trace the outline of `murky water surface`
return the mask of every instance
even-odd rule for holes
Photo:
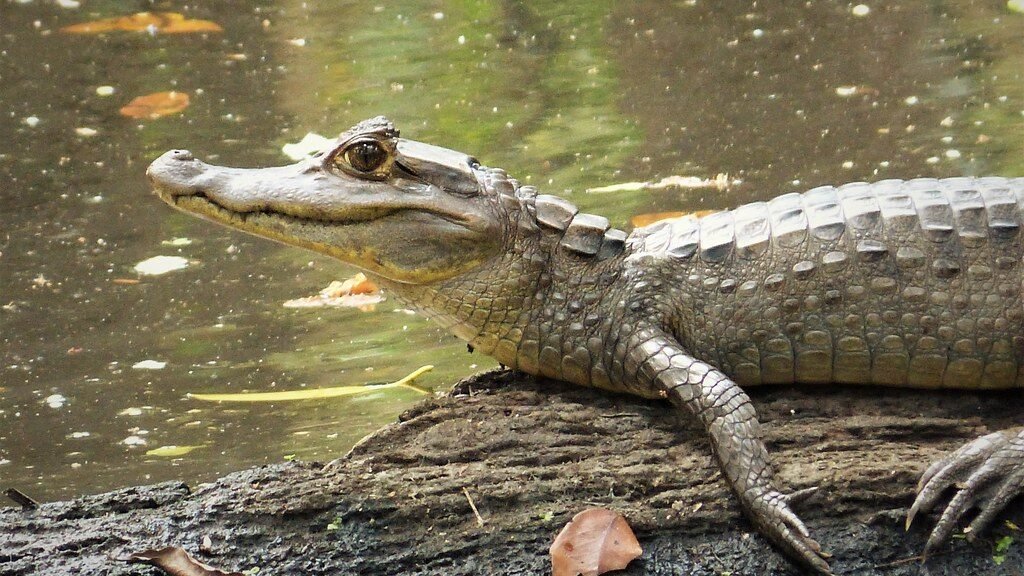
[[[799,2],[677,1],[256,2],[160,3],[158,8],[218,23],[224,32],[176,35],[151,31],[72,35],[59,31],[66,25],[129,14],[140,3],[82,0],[77,8],[42,0],[0,1],[0,480],[44,501],[173,477],[195,483],[244,466],[290,458],[330,460],[420,398],[412,391],[392,390],[339,399],[256,405],[210,404],[186,397],[191,392],[265,391],[388,382],[428,363],[438,367],[419,382],[438,391],[493,362],[389,302],[368,313],[349,309],[293,310],[281,305],[355,272],[333,261],[233,232],[174,212],[150,195],[143,173],[147,163],[168,148],[186,147],[217,163],[251,166],[286,163],[280,148],[311,131],[331,136],[364,118],[385,113],[410,137],[462,150],[628,229],[631,216],[658,211],[715,209],[840,181],[974,174],[1024,175],[1024,16],[1000,2]],[[729,189],[587,192],[592,188],[678,176],[716,177],[719,173],[739,182]],[[126,119],[118,110],[135,96],[173,90],[189,94],[189,108],[159,119]],[[157,254],[187,258],[189,267],[160,276],[139,276],[132,266]],[[168,445],[197,447],[184,456],[146,454]],[[167,363],[159,370],[132,367],[145,360]],[[168,245],[173,238],[188,238],[191,245]]]

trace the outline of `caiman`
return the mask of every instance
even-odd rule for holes
[[[185,150],[169,150],[147,169],[157,195],[175,208],[254,234],[326,254],[365,270],[399,301],[416,308],[500,363],[527,373],[649,398],[665,398],[695,416],[705,429],[727,481],[759,531],[804,566],[829,574],[828,558],[790,506],[809,492],[785,493],[777,487],[755,410],[741,386],[792,383],[833,383],[923,388],[1004,389],[1024,387],[1024,233],[1024,178],[972,178],[892,180],[821,187],[705,216],[666,220],[627,233],[610,227],[607,218],[579,212],[571,202],[539,191],[462,153],[403,138],[389,120],[378,116],[343,132],[331,149],[293,165],[258,169],[227,168],[204,163]],[[956,490],[927,540],[926,554],[946,541],[969,510],[980,507],[970,526],[972,534],[983,530],[1024,485],[1024,431],[1013,429],[982,436],[926,469],[907,520],[934,507],[948,487]]]

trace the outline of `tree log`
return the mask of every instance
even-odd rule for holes
[[[260,568],[260,574],[536,575],[550,573],[548,546],[564,524],[584,507],[601,506],[622,512],[634,529],[645,551],[622,575],[752,575],[801,573],[752,530],[721,478],[701,429],[668,404],[590,390],[504,371],[487,373],[464,380],[448,396],[428,400],[358,444],[349,454],[332,463],[290,462],[242,471],[192,489],[178,482],[130,488],[27,510],[0,510],[0,574],[139,574],[140,568],[117,559],[146,549],[180,545],[201,561],[228,571]],[[928,463],[980,434],[1021,423],[1020,392],[985,393],[806,387],[756,389],[753,394],[784,490],[818,486],[820,491],[797,510],[828,551],[836,574],[1019,574],[1024,572],[1024,544],[1012,543],[1001,566],[994,563],[994,541],[1004,536],[1021,537],[1005,523],[971,543],[959,538],[922,565],[918,558],[934,518],[924,517],[904,533],[905,509],[912,500],[917,477]],[[1022,509],[1016,502],[1004,517],[1021,525]]]

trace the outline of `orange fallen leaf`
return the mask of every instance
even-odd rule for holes
[[[635,227],[643,227],[658,221],[691,215],[700,218],[715,212],[715,210],[699,210],[694,212],[676,211],[671,211],[650,213],[633,216],[629,222]]]
[[[197,561],[181,548],[171,546],[160,549],[152,549],[132,554],[124,560],[130,563],[145,563],[158,567],[168,574],[174,576],[242,576],[242,572],[228,572],[210,566]]]
[[[377,293],[379,289],[376,284],[362,273],[357,273],[352,277],[342,282],[333,282],[320,293],[326,297],[336,297],[348,295],[365,294],[372,294]]]
[[[563,529],[556,538],[550,549],[553,576],[598,576],[610,571],[623,569],[634,559],[642,555],[642,550],[626,520],[619,513],[603,508],[590,508],[576,515]]]
[[[155,119],[180,112],[189,106],[190,101],[187,93],[174,91],[154,93],[137,97],[120,109],[120,114],[127,117],[138,119]]]
[[[360,272],[345,281],[333,281],[316,295],[308,297],[288,300],[283,305],[290,308],[333,307],[354,307],[364,311],[372,311],[375,304],[380,302],[384,299],[375,283]]]
[[[126,16],[103,19],[71,25],[61,28],[61,32],[73,34],[96,34],[114,31],[146,31],[151,30],[165,34],[207,32],[219,32],[224,31],[219,25],[211,21],[195,19],[187,19],[181,14],[170,12],[142,12]]]

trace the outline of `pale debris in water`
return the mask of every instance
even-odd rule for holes
[[[282,152],[291,160],[296,161],[309,158],[322,151],[328,148],[333,144],[333,140],[318,134],[312,133],[307,133],[298,143],[289,143],[282,146]]]
[[[709,179],[692,176],[668,176],[657,182],[629,182],[601,187],[587,189],[586,193],[599,193],[622,192],[646,190],[659,190],[671,188],[681,188],[686,189],[709,188],[720,190],[724,190],[741,183],[740,179],[730,179],[728,174],[718,174],[713,179]]]
[[[854,16],[862,17],[867,16],[870,12],[870,7],[864,4],[858,4],[853,7],[851,11]]]
[[[178,247],[191,245],[193,243],[191,239],[179,237],[175,237],[170,240],[161,241],[161,245]]]
[[[145,439],[140,436],[136,435],[131,435],[122,440],[121,443],[127,446],[133,447],[136,446],[144,446],[148,443]]]
[[[67,401],[67,398],[60,394],[52,394],[44,399],[44,402],[51,408],[58,409],[64,406]]]
[[[157,370],[165,368],[167,364],[166,362],[153,360],[144,360],[133,364],[132,368],[134,369]]]
[[[161,275],[169,272],[186,268],[189,264],[188,259],[178,256],[155,256],[137,263],[133,269],[138,273],[144,275]]]

